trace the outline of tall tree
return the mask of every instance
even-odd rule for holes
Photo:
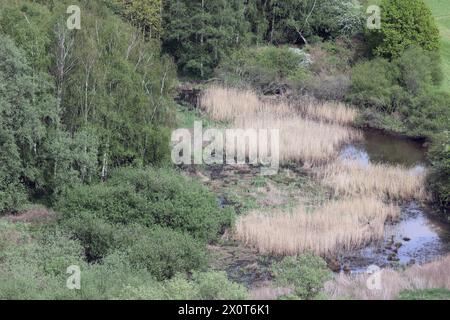
[[[244,7],[242,1],[236,0],[229,1],[225,0],[178,0],[174,1],[167,0],[163,1],[163,48],[176,58],[180,71],[184,74],[204,78],[210,76],[220,60],[233,49],[245,43],[248,28],[248,24],[245,20]]]
[[[123,16],[135,26],[146,34],[150,38],[157,38],[161,35],[162,5],[162,0],[110,0],[110,4],[115,10],[115,11]]]
[[[253,32],[261,32],[263,29],[264,37],[268,42],[280,44],[284,43],[307,44],[310,37],[317,36],[326,39],[341,36],[351,36],[358,32],[362,31],[363,21],[363,12],[362,7],[357,0],[248,0],[247,5],[246,15],[250,22],[251,26]]]
[[[382,0],[381,5],[381,29],[369,31],[367,35],[369,41],[373,49],[374,54],[390,58],[398,58],[409,46],[419,46],[428,51],[436,51],[440,44],[439,31],[436,25],[431,11],[426,5],[423,0]]]

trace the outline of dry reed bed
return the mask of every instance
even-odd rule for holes
[[[218,121],[232,121],[238,115],[255,113],[261,107],[261,102],[257,95],[252,90],[243,90],[213,86],[203,92],[200,99],[200,105],[203,110],[205,110],[212,119]]]
[[[367,286],[367,279],[369,275],[365,274],[353,275],[347,275],[341,274],[336,276],[334,280],[327,283],[325,290],[332,299],[352,298],[362,300],[387,300],[396,299],[401,291],[408,290],[417,290],[439,288],[445,288],[450,290],[450,255],[441,259],[421,266],[419,265],[412,266],[404,271],[395,271],[391,269],[383,269],[381,275],[381,290],[370,290]]]
[[[342,103],[334,102],[321,102],[311,97],[301,97],[297,100],[292,102],[285,100],[265,98],[260,98],[254,91],[248,90],[212,86],[205,90],[202,95],[200,101],[201,108],[206,111],[211,118],[218,121],[231,121],[241,116],[246,116],[253,115],[260,112],[270,112],[275,115],[283,115],[295,113],[307,119],[344,125],[348,125],[354,122],[358,114],[357,110]]]
[[[263,253],[283,255],[294,255],[308,251],[320,255],[327,255],[338,250],[349,250],[363,246],[374,240],[383,238],[385,221],[397,217],[400,213],[399,207],[385,204],[376,198],[359,198],[355,199],[331,202],[313,212],[308,212],[302,207],[297,207],[291,212],[274,211],[266,214],[255,211],[239,219],[236,224],[235,233],[236,238],[254,247]]]
[[[329,101],[325,102],[321,102],[309,97],[305,97],[296,102],[296,107],[299,112],[306,118],[313,120],[344,125],[351,125],[356,119],[358,115],[358,111],[354,108],[348,106],[342,103]]]
[[[262,100],[252,91],[228,88],[212,87],[204,92],[201,99],[201,106],[213,119],[223,121],[232,121],[234,128],[251,129],[280,129],[280,160],[282,164],[291,161],[300,161],[309,166],[321,164],[330,159],[337,157],[340,148],[343,144],[362,139],[362,134],[356,130],[331,123],[321,121],[317,122],[306,118],[307,114],[311,114],[311,118],[317,118],[329,120],[335,117],[339,123],[348,121],[355,116],[347,107],[343,106],[339,109],[339,104],[318,105],[315,111],[310,98],[303,107],[296,107],[286,102],[267,98]]]
[[[362,135],[359,131],[337,125],[320,122],[304,119],[296,113],[281,116],[270,113],[261,113],[253,115],[238,117],[235,122],[235,127],[247,129],[280,129],[280,142],[279,146],[280,154],[280,162],[285,163],[289,161],[300,161],[308,166],[320,164],[337,157],[340,149],[343,144],[362,139]]]
[[[386,197],[391,200],[427,200],[429,196],[425,188],[426,172],[419,172],[400,166],[396,166],[377,164],[363,165],[353,161],[337,161],[324,167],[315,169],[316,174],[321,180],[324,185],[330,187],[339,196],[369,196]]]

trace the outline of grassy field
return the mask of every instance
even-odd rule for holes
[[[446,0],[425,0],[426,4],[431,8],[436,19],[441,34],[442,40],[442,49],[443,68],[445,79],[443,86],[447,91],[450,91],[450,1]]]

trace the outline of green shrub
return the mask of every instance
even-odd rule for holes
[[[193,280],[198,290],[198,294],[201,300],[243,300],[247,298],[248,294],[245,288],[238,284],[230,282],[225,272],[198,272],[193,274]]]
[[[37,235],[40,239],[37,243],[38,248],[34,251],[33,257],[44,274],[51,276],[54,276],[65,279],[67,277],[66,270],[70,265],[84,265],[84,255],[83,248],[79,242],[79,241],[72,239],[69,233],[67,233],[56,228],[52,230],[47,230]]]
[[[185,274],[179,274],[171,279],[161,283],[148,285],[148,284],[135,287],[127,286],[121,296],[122,299],[142,300],[149,300],[147,299],[158,300],[162,299],[169,300],[243,300],[248,298],[248,293],[245,287],[228,280],[226,273],[222,272],[208,271],[206,272],[195,272],[191,279],[187,279]]]
[[[412,100],[410,104],[402,109],[402,115],[406,118],[404,122],[409,129],[410,135],[431,137],[435,134],[446,130],[450,130],[450,95],[449,93],[436,90],[429,90],[424,92]]]
[[[309,64],[309,58],[304,52],[298,49],[286,47],[265,46],[254,48],[246,48],[236,51],[222,62],[217,71],[218,76],[228,85],[239,86],[251,86],[259,89],[266,93],[275,92],[286,89],[288,85],[300,87],[310,75],[306,68]]]
[[[194,237],[206,241],[215,240],[223,227],[231,224],[233,217],[232,211],[220,208],[214,195],[200,184],[185,177],[173,170],[165,169],[147,168],[149,169],[120,169],[116,171],[108,182],[89,186],[79,186],[67,191],[60,200],[57,206],[62,213],[65,219],[75,216],[79,213],[90,214],[107,222],[113,223],[130,224],[135,223],[150,227],[156,224],[162,226],[189,233]]]
[[[161,280],[170,278],[179,272],[188,272],[202,267],[205,263],[205,254],[203,244],[195,240],[187,234],[181,233],[167,228],[155,227],[149,231],[133,245],[128,250],[128,258],[132,266],[138,269],[147,269],[156,279]]]
[[[57,229],[48,227],[43,230],[39,229],[34,231],[26,224],[13,224],[0,219],[0,299],[53,299],[70,298],[74,296],[74,292],[66,289],[67,268],[72,265],[79,265],[82,269],[86,265],[82,256],[82,247],[77,241],[70,239],[69,235]]]
[[[100,218],[99,218],[88,212],[79,212],[77,216],[74,216],[61,222],[62,226],[71,232],[81,242],[84,247],[86,257],[90,261],[94,261],[100,259],[105,256],[120,245],[120,241],[118,232],[120,226],[116,226]]]
[[[399,69],[399,85],[411,94],[416,95],[425,90],[432,85],[439,85],[443,78],[442,71],[440,67],[440,57],[438,52],[428,52],[421,48],[416,46],[414,46],[405,50],[401,56],[393,62]]]
[[[380,58],[359,63],[352,69],[351,84],[350,92],[347,96],[348,101],[361,107],[370,108],[389,113],[399,111],[407,117],[412,111],[410,109],[413,104],[413,99],[423,97],[434,97],[429,93],[442,79],[439,58],[436,53],[428,52],[418,47],[410,47],[398,58],[392,61]]]
[[[386,60],[380,58],[369,61],[366,61],[359,63],[353,68],[351,78],[351,91],[347,99],[353,104],[361,107],[372,108],[382,111],[395,111],[395,106],[392,105],[393,99],[393,95],[395,91],[399,91],[402,89],[396,84],[396,80],[398,77],[398,69]]]
[[[436,25],[431,11],[426,5],[423,0],[382,0],[381,5],[381,29],[377,30],[369,30],[367,36],[375,54],[391,58],[399,57],[407,48],[413,45],[419,46],[428,51],[437,51],[440,42],[439,37],[439,31]]]
[[[435,197],[439,204],[443,209],[445,214],[447,214],[447,218],[450,218],[448,214],[450,211],[450,138],[449,131],[445,131],[436,137],[432,147],[430,150],[430,159],[432,163],[432,168],[428,180]]]
[[[297,257],[287,257],[272,266],[272,272],[277,283],[282,286],[293,286],[295,295],[302,299],[312,299],[317,296],[322,289],[325,282],[331,278],[331,272],[327,267],[326,263],[322,258],[309,254],[304,254]]]

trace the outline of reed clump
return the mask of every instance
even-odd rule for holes
[[[339,107],[331,103],[327,104],[318,104],[315,111],[310,98],[303,107],[296,106],[283,100],[265,98],[260,100],[255,92],[248,90],[240,90],[231,88],[211,87],[204,92],[201,99],[201,105],[211,118],[220,121],[231,121],[234,128],[247,129],[280,129],[280,163],[293,162],[301,162],[308,166],[317,165],[337,157],[340,147],[346,143],[362,139],[362,134],[357,130],[330,122],[334,114],[337,123],[344,122],[349,122],[353,115],[351,110],[345,106]]]
[[[358,115],[358,111],[354,108],[339,102],[327,101],[323,102],[309,97],[305,97],[296,103],[298,109],[304,117],[312,120],[338,124],[343,125],[351,125],[356,119]]]
[[[314,169],[324,185],[330,187],[337,196],[369,196],[384,197],[390,200],[414,200],[423,201],[427,200],[429,196],[426,190],[426,172],[420,172],[400,166],[396,166],[381,164],[374,164],[364,165],[354,161],[337,161],[323,167]]]
[[[293,113],[286,115],[278,115],[270,113],[260,113],[258,114],[239,117],[235,122],[235,127],[247,129],[279,129],[280,135],[279,146],[281,163],[285,163],[291,161],[295,162],[298,161],[310,166],[320,164],[337,157],[340,149],[343,144],[362,139],[361,133],[353,129],[337,125],[314,121],[302,118],[300,115]]]
[[[213,120],[220,121],[231,121],[242,116],[249,116],[261,112],[269,112],[275,115],[289,115],[293,113],[303,116],[301,118],[323,122],[332,123],[343,125],[349,125],[354,122],[358,114],[356,109],[339,102],[321,102],[311,97],[305,96],[291,101],[284,99],[262,98],[254,91],[247,89],[228,88],[219,86],[211,86],[204,91],[200,100],[200,106]]]
[[[331,202],[311,212],[300,206],[295,208],[291,212],[273,211],[269,213],[254,211],[238,219],[235,230],[236,238],[264,253],[283,255],[294,255],[306,252],[310,252],[324,256],[340,250],[349,250],[361,247],[374,240],[382,238],[384,234],[384,228],[386,220],[398,217],[400,213],[399,208],[393,205],[387,204],[376,198],[364,197],[363,198],[342,200]]]
[[[381,271],[380,277],[379,290],[372,290],[367,286],[368,274],[350,275],[341,274],[336,276],[335,279],[329,282],[325,286],[325,290],[328,296],[332,299],[340,299],[345,298],[363,300],[389,300],[396,299],[400,292],[407,290],[419,290],[439,288],[450,290],[450,255],[439,260],[423,265],[415,265],[403,271],[397,271],[390,269],[385,269]]]
[[[260,108],[261,102],[256,93],[250,90],[227,88],[216,86],[212,86],[203,92],[200,99],[200,107],[207,112],[208,116],[214,120],[219,121],[230,121],[234,120],[236,116],[246,114],[253,114]]]

